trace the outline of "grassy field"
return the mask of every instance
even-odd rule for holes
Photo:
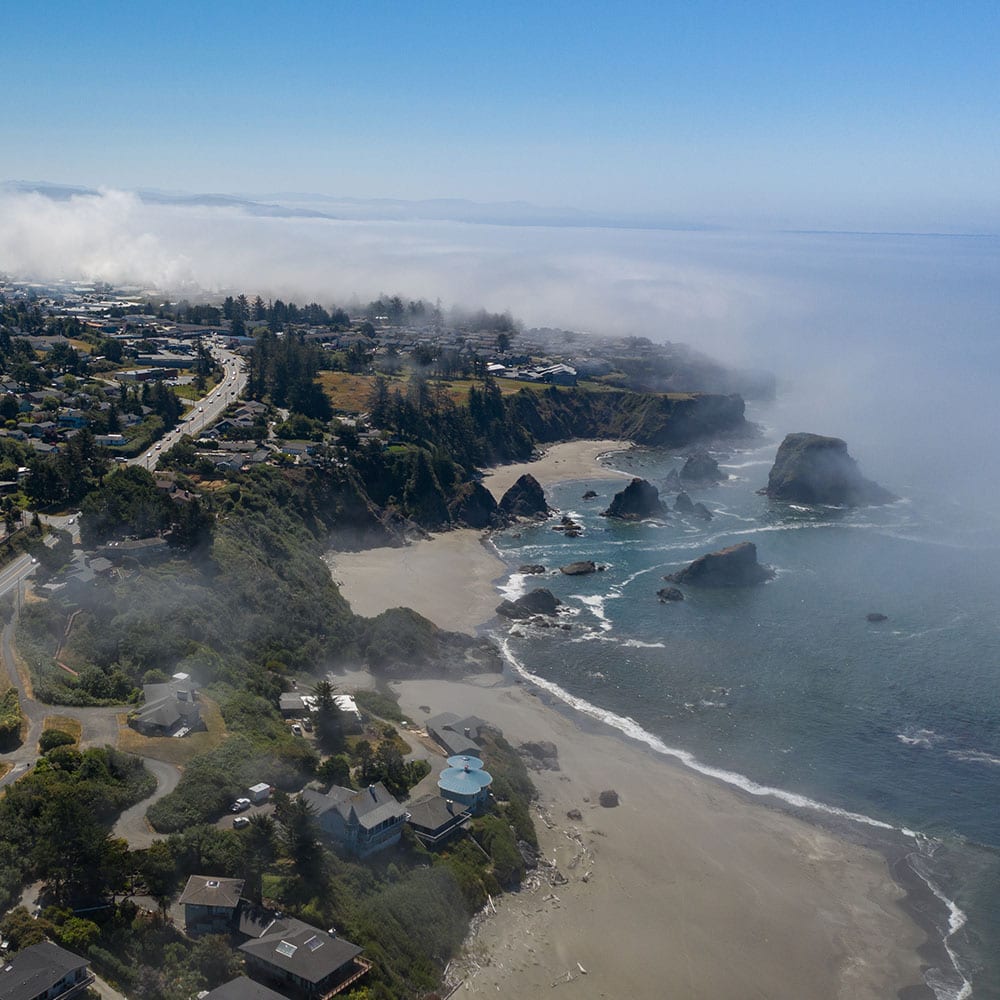
[[[163,737],[146,737],[127,726],[127,716],[123,714],[119,719],[122,727],[119,734],[118,749],[180,766],[184,765],[195,755],[208,751],[221,743],[228,734],[218,704],[202,694],[200,698],[202,718],[206,725],[206,730],[189,734],[183,738]]]
[[[335,411],[346,413],[357,413],[366,411],[377,376],[353,374],[342,372],[320,372],[319,380]],[[470,388],[480,383],[479,379],[448,378],[432,378],[426,380],[431,393],[444,392],[456,403],[461,404],[467,400]],[[496,383],[502,395],[507,396],[525,389],[536,392],[542,392],[549,388],[547,384],[509,379],[497,379]],[[404,374],[386,378],[390,393],[396,391],[406,392],[410,376]],[[582,391],[597,392],[613,391],[613,387],[593,382],[582,382],[577,388]]]
[[[78,744],[82,733],[82,724],[76,719],[68,716],[60,715],[52,715],[46,717],[43,722],[43,732],[53,729],[59,730],[72,736]]]

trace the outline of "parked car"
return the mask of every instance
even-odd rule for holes
[[[231,812],[237,813],[242,812],[251,807],[251,800],[248,798],[242,797],[235,800],[231,807]]]
[[[241,829],[249,826],[250,822],[250,818],[243,816],[236,816],[232,822],[233,828],[237,829]]]
[[[303,734],[302,726],[298,724],[292,724],[291,729],[292,733],[297,736],[302,736]]]

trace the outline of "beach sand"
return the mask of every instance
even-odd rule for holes
[[[548,995],[585,1000],[626,997],[687,1000],[889,998],[908,986],[923,996],[918,948],[926,936],[900,906],[904,893],[891,879],[885,858],[662,757],[602,725],[547,706],[530,685],[491,675],[462,681],[412,680],[392,684],[405,713],[418,723],[441,711],[478,715],[500,727],[512,743],[548,739],[557,745],[560,769],[534,774],[539,795],[535,820],[545,863],[523,891],[503,896],[469,940],[466,959],[454,963],[448,980],[462,983],[455,997]],[[490,584],[504,569],[473,532],[453,532],[411,547],[333,556],[333,573],[355,610],[366,615],[406,603],[443,626],[471,632],[490,617],[498,597]],[[546,486],[561,480],[609,479],[610,472],[586,464],[615,446],[603,441],[554,446],[538,464],[502,467],[490,475],[487,485],[500,492],[527,470]],[[609,809],[597,804],[601,790],[616,790],[621,804]],[[580,810],[582,819],[569,819],[569,810]]]

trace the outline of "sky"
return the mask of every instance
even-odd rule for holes
[[[174,2],[167,4],[9,0],[3,6],[4,55],[0,61],[0,91],[4,96],[0,178],[117,188],[266,195],[307,191],[339,197],[513,201],[606,213],[624,218],[764,227],[1000,232],[1000,5],[993,2],[790,2],[476,3]]]

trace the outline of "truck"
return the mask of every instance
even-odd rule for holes
[[[268,801],[272,791],[272,787],[266,783],[258,783],[248,789],[248,794],[250,799],[253,804],[259,804]]]

